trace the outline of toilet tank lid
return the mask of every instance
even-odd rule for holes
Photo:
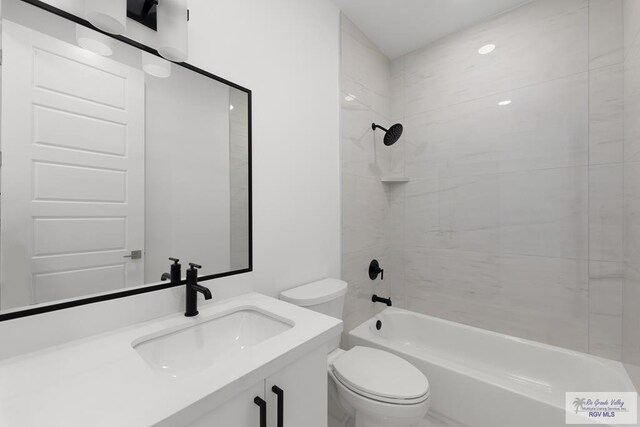
[[[347,291],[347,283],[339,279],[327,278],[325,279],[300,286],[284,291],[280,295],[280,299],[299,306],[310,306],[324,303],[344,296]]]

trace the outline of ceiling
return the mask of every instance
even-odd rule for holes
[[[377,45],[386,56],[392,59],[417,49],[449,34],[531,1],[532,0],[332,0],[336,5]]]

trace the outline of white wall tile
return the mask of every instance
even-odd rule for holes
[[[382,141],[384,134],[379,130],[374,132],[371,127],[372,122],[386,124],[387,119],[356,100],[346,102],[344,92],[342,97],[341,118],[341,164],[343,173],[356,175],[361,177],[379,180],[385,173],[387,161],[385,157],[387,153]]]
[[[490,253],[408,247],[406,284],[408,293],[407,302],[409,309],[459,322],[508,334],[549,343],[587,352],[588,282],[588,266],[586,261],[540,257],[515,256]]]
[[[640,302],[640,263],[626,263],[625,266],[623,292],[623,361],[640,367],[640,333],[640,310],[638,309]]]
[[[615,164],[589,166],[589,259],[593,260],[623,262],[623,190],[624,174],[622,162]]]
[[[401,277],[401,250],[391,257],[391,231],[401,224],[394,224],[391,214],[393,205],[400,207],[397,194],[381,182],[381,177],[403,172],[404,149],[399,145],[387,147],[383,144],[384,133],[379,130],[373,131],[371,127],[372,121],[388,128],[390,108],[390,63],[355,25],[344,16],[342,20],[341,126],[342,202],[342,277],[349,285],[344,311],[345,332],[350,330],[384,308],[381,304],[373,304],[370,299],[375,292],[385,296],[390,295],[391,279]],[[369,263],[376,258],[385,270],[385,281],[372,281],[368,275]]]
[[[406,170],[411,177],[422,178],[422,171],[430,171],[436,168],[441,174],[454,176],[509,172],[586,165],[588,161],[588,77],[586,72],[572,76],[432,111],[406,118],[406,134],[402,141],[407,145]],[[504,100],[511,100],[512,104],[505,106],[497,105]]]
[[[623,161],[624,121],[624,67],[622,63],[593,70],[589,74],[589,164],[598,164],[619,162]]]
[[[623,263],[610,262],[590,261],[589,266],[589,352],[596,355],[616,360],[621,360],[622,342],[622,303]]]
[[[346,16],[342,15],[341,48],[341,87],[343,92],[353,95],[366,106],[386,117],[390,116],[390,75],[389,60],[379,50]]]
[[[502,253],[588,259],[588,176],[587,167],[576,167],[522,172],[501,175],[500,226],[500,247]]]
[[[464,31],[458,32],[424,48],[405,56],[405,112],[407,116],[442,107],[586,71],[588,64],[588,0],[539,0]],[[490,55],[478,55],[478,48],[490,42],[498,47]]]
[[[399,57],[390,62],[390,85],[391,101],[390,108],[391,116],[396,122],[405,118],[405,100],[404,96],[405,74],[405,64],[404,57]]]
[[[386,245],[385,221],[389,214],[389,204],[380,181],[346,174],[343,177],[343,194],[345,202],[343,209],[343,252],[348,253],[366,249],[377,248]]]
[[[478,175],[467,177],[440,178],[431,183],[427,180],[414,181],[408,185],[405,206],[406,233],[405,238],[406,244],[438,249],[455,249],[485,251],[497,250],[499,245],[499,212],[500,200],[498,175]]]
[[[624,0],[625,32],[625,60],[624,77],[625,81],[624,166],[624,258],[623,313],[622,317],[623,327],[622,360],[629,365],[636,365],[629,372],[639,372],[640,360],[640,310],[640,244],[640,122],[640,53],[640,2],[632,0]]]
[[[636,119],[640,116],[640,50],[638,50],[638,55],[629,56],[625,62],[624,79],[625,102],[624,123],[624,161],[640,161],[640,120]],[[640,46],[640,40],[638,40],[637,45]]]
[[[625,263],[640,264],[640,162],[627,162],[624,166],[624,237],[625,235],[624,247]]]
[[[448,249],[588,259],[588,196],[587,167],[576,167],[498,174],[490,174],[448,178],[440,177],[435,180],[421,180],[408,183],[405,210],[406,244],[431,248]]]
[[[636,0],[624,0],[623,8],[624,22],[624,38],[625,54],[628,54],[634,44],[636,44],[638,36],[640,32],[640,3]]]
[[[621,63],[623,60],[624,52],[623,0],[589,0],[589,65],[591,70],[599,67]]]

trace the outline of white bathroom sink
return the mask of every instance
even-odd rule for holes
[[[269,314],[252,308],[241,308],[232,312],[193,325],[180,328],[175,328],[136,340],[132,346],[152,368],[170,376],[175,377],[189,372],[201,370],[224,360],[233,360],[241,354],[250,351],[254,346],[290,329],[294,325]]]

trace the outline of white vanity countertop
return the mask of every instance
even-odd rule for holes
[[[335,339],[342,331],[341,321],[256,293],[252,293],[200,307],[200,315],[194,318],[186,318],[181,313],[25,355],[0,361],[0,427],[23,426],[110,426],[149,426],[159,423],[193,405],[193,417],[206,408],[211,409],[270,375],[275,373],[306,353]],[[221,313],[243,307],[256,308],[272,313],[296,323],[294,327],[257,345],[237,358],[214,365],[200,371],[172,378],[152,369],[132,347],[132,343],[140,338],[183,325],[195,324]]]

